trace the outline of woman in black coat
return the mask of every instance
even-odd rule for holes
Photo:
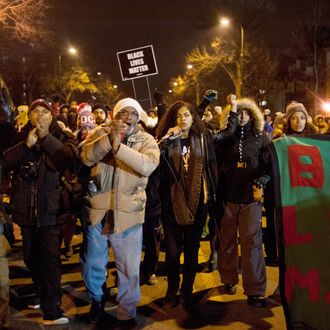
[[[175,306],[178,302],[177,293],[179,289],[183,300],[183,306],[190,311],[193,306],[192,292],[198,264],[198,253],[202,229],[205,224],[208,209],[207,205],[215,201],[218,174],[213,141],[223,141],[227,136],[232,134],[235,128],[236,115],[232,113],[229,119],[229,128],[213,136],[205,127],[192,105],[182,101],[178,101],[169,108],[161,120],[156,132],[160,145],[161,150],[160,177],[160,190],[162,206],[162,220],[165,234],[168,287],[165,300],[168,305]],[[183,279],[180,289],[180,258],[183,249],[184,255]]]

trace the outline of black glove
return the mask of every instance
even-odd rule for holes
[[[257,188],[261,188],[265,189],[265,188],[267,184],[270,181],[270,177],[268,175],[264,175],[254,180],[254,184]]]
[[[164,95],[162,92],[157,91],[157,89],[155,89],[153,96],[157,104],[161,104],[163,103]]]
[[[201,119],[207,106],[212,102],[216,100],[218,95],[217,91],[213,90],[207,90],[204,95],[203,98],[203,99],[197,108],[197,111],[198,113]]]
[[[215,90],[207,90],[204,95],[204,98],[209,101],[212,102],[217,100],[218,98],[218,92]]]

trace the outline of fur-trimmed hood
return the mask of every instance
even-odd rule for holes
[[[248,110],[251,114],[252,117],[254,121],[253,123],[254,127],[257,131],[262,132],[264,129],[264,117],[262,112],[253,99],[247,98],[242,98],[237,101],[237,113],[241,110]]]
[[[242,98],[237,101],[237,112],[242,109],[248,110],[251,114],[253,119],[254,119],[254,127],[257,131],[262,132],[264,129],[264,118],[263,114],[253,99],[247,98]],[[229,114],[231,109],[231,105],[227,105],[223,110],[221,114],[220,115],[219,123],[220,127],[220,131],[226,128],[228,121]]]

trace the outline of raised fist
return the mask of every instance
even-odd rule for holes
[[[163,103],[164,95],[161,91],[160,93],[156,88],[153,95],[153,96],[156,102],[159,103]]]
[[[215,90],[207,90],[204,95],[204,98],[211,102],[216,101],[218,98],[218,92]]]

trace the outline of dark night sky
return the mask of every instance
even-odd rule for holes
[[[61,37],[63,46],[70,43],[78,47],[84,63],[95,71],[100,71],[108,76],[123,89],[132,93],[130,82],[122,82],[115,52],[147,45],[153,45],[158,67],[159,75],[148,77],[152,88],[157,87],[161,90],[167,90],[169,79],[184,71],[184,56],[196,46],[205,44],[220,31],[216,26],[218,13],[214,9],[215,0],[192,0],[160,1],[142,0],[138,1],[118,0],[114,1],[108,0],[53,0],[54,6],[51,13],[50,21]],[[297,10],[298,0],[275,0],[276,9],[270,17],[265,18],[262,28],[265,37],[275,49],[282,48],[290,44],[290,33],[288,29],[291,19]],[[235,12],[235,0],[232,0],[232,6]],[[236,37],[239,38],[239,31],[236,29]]]
[[[131,82],[121,82],[120,73],[115,52],[153,44],[159,75],[149,77],[152,87],[167,88],[167,84],[170,78],[183,71],[184,67],[184,57],[197,43],[201,43],[209,31],[199,25],[198,19],[201,1],[189,1],[189,15],[187,11],[187,1],[181,1],[173,2],[173,6],[168,4],[171,2],[153,1],[98,1],[64,0],[59,8],[56,3],[53,14],[57,19],[57,26],[63,37],[63,44],[68,43],[69,40],[80,49],[81,56],[85,59],[85,63],[96,70],[109,75],[120,86],[131,85]]]

